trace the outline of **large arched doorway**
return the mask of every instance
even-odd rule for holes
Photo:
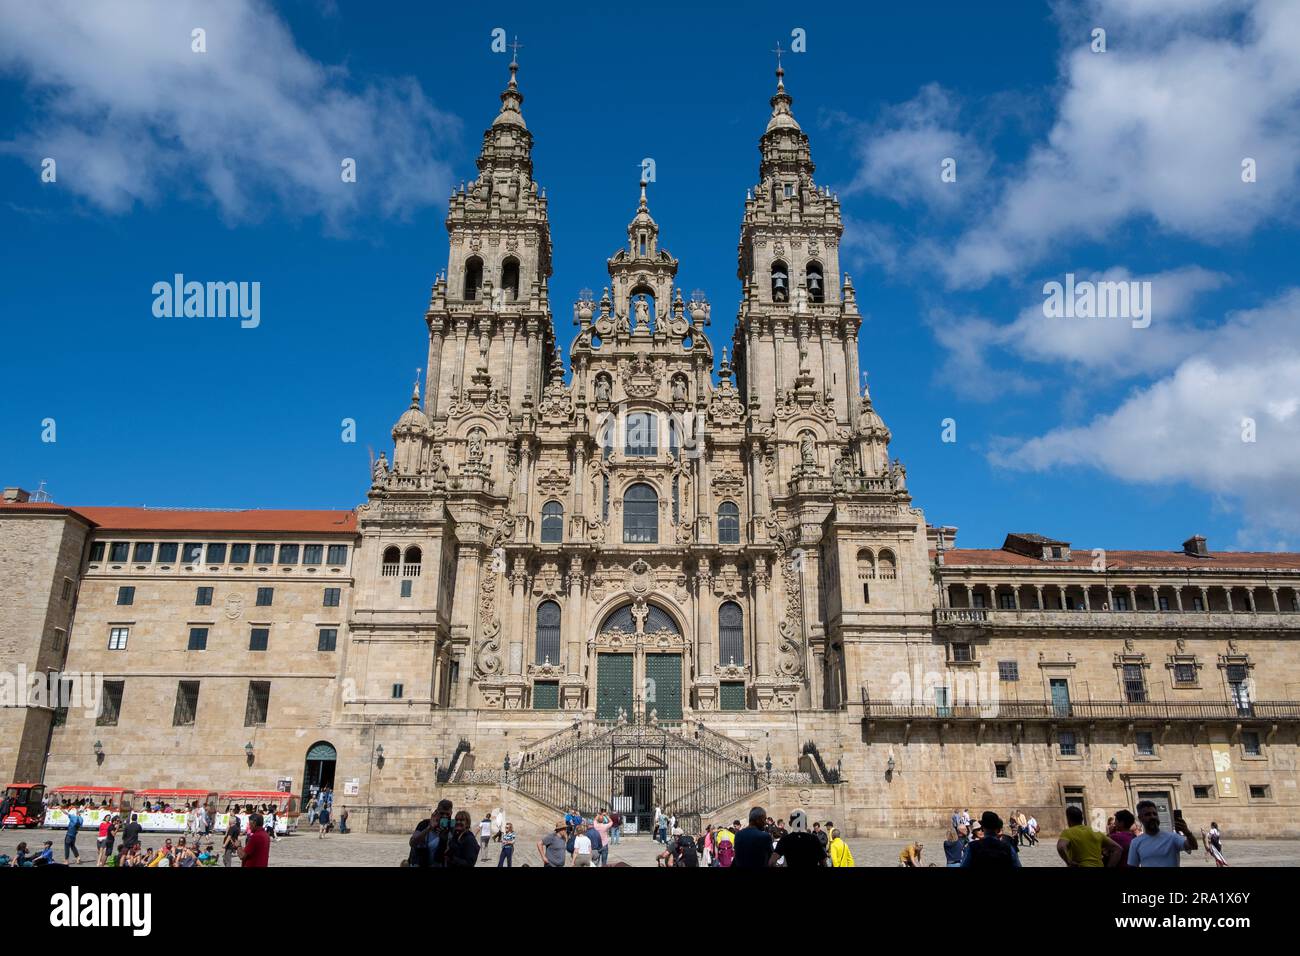
[[[670,723],[682,720],[684,642],[679,626],[671,614],[656,605],[639,601],[616,608],[605,617],[597,632],[596,676],[596,720],[647,719],[653,715],[657,721]]]
[[[302,800],[304,807],[316,793],[325,788],[334,789],[337,752],[334,746],[324,741],[318,741],[309,748],[306,755],[303,780]]]

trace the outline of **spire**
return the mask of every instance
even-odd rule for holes
[[[777,66],[776,70],[777,86],[776,92],[771,99],[772,115],[766,130],[769,133],[778,128],[785,128],[797,130],[802,129],[792,114],[791,107],[793,100],[786,90],[783,83],[784,72],[780,58],[783,51],[779,43],[774,51],[777,56]]]
[[[505,125],[516,126],[527,129],[522,116],[521,107],[524,98],[519,89],[517,78],[517,74],[519,66],[517,59],[517,50],[522,47],[516,37],[514,42],[510,45],[512,49],[512,58],[509,65],[510,77],[506,88],[500,95],[502,103],[501,110],[493,122],[494,127]]]
[[[411,408],[418,408],[420,403],[420,370],[417,368],[415,381],[413,387],[411,402]]]

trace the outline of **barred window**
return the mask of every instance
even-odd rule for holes
[[[1142,664],[1123,664],[1123,677],[1125,698],[1128,703],[1145,703],[1147,699],[1147,693]]]
[[[269,701],[270,681],[250,681],[246,706],[245,727],[260,726],[266,723],[269,710]]]
[[[1176,663],[1174,667],[1174,678],[1176,683],[1183,684],[1194,684],[1196,681],[1196,668],[1194,664],[1190,663]]]
[[[200,685],[199,681],[180,681],[178,685],[173,718],[173,726],[189,726],[195,724]]]
[[[117,726],[119,720],[124,682],[125,681],[104,681],[101,708],[96,720],[96,726]]]
[[[971,645],[968,643],[953,643],[951,646],[953,662],[962,663],[972,662],[973,658]]]
[[[1018,661],[998,661],[999,681],[1014,682],[1019,681],[1018,666]]]
[[[730,601],[722,604],[719,608],[718,616],[719,624],[719,663],[724,666],[734,664],[743,666],[745,659],[743,613],[739,604]]]
[[[624,543],[657,543],[657,533],[658,499],[654,490],[647,484],[635,484],[625,492],[623,505]]]
[[[1152,732],[1138,731],[1135,736],[1135,743],[1137,754],[1145,756],[1153,756],[1155,752],[1154,736]]]
[[[538,606],[536,622],[536,662],[540,664],[548,662],[554,666],[561,662],[561,608],[555,601],[547,601]]]

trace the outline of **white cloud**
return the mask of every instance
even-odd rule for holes
[[[1000,200],[938,261],[951,286],[980,286],[996,276],[1013,275],[1049,254],[1058,243],[1110,240],[1116,227],[1131,221],[1150,221],[1166,232],[1212,243],[1238,238],[1270,220],[1294,214],[1296,182],[1300,175],[1300,58],[1300,4],[1285,0],[1199,1],[1184,18],[1171,0],[1147,0],[1143,7],[1157,17],[1125,32],[1135,13],[1114,2],[1099,6],[1099,16],[1114,16],[1106,53],[1091,53],[1086,29],[1066,31],[1078,41],[1062,60],[1063,86],[1055,123],[1046,140],[1032,150],[1020,175],[1008,178]],[[1248,184],[1241,180],[1241,163],[1247,156],[1257,163],[1258,180]],[[1228,15],[1246,9],[1243,25]]]
[[[1060,427],[1026,441],[1006,443],[990,457],[997,465],[1038,472],[1061,467],[1095,468],[1123,480],[1142,483],[1183,482],[1232,501],[1247,519],[1247,538],[1275,540],[1277,532],[1300,533],[1300,385],[1300,289],[1293,289],[1261,308],[1230,315],[1225,323],[1202,338],[1201,348],[1166,377],[1133,393],[1113,410],[1080,427]],[[1255,422],[1255,442],[1243,441],[1245,419]]]
[[[331,226],[357,214],[400,215],[442,199],[451,187],[450,171],[439,159],[441,143],[457,134],[457,121],[433,107],[413,79],[357,82],[343,69],[321,65],[299,49],[285,24],[259,0],[76,3],[0,0],[0,68],[26,82],[35,110],[32,125],[1,147],[37,166],[43,156],[56,158],[60,184],[107,212],[120,213],[178,191],[195,190],[214,202],[228,221],[257,219],[270,199],[295,213],[321,214]],[[340,174],[343,158],[357,160],[357,183],[343,183]],[[206,29],[206,54],[191,51],[191,30]]]

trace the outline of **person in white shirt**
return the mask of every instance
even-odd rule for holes
[[[492,837],[492,821],[490,815],[485,815],[479,826],[479,832],[481,847],[481,857],[484,862],[487,863],[489,845]]]
[[[588,867],[592,866],[592,846],[590,838],[586,836],[587,826],[584,824],[577,827],[574,842],[574,850],[571,862],[573,866]]]

